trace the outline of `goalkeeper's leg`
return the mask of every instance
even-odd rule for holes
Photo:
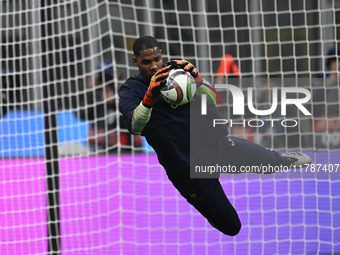
[[[311,164],[311,158],[307,155],[303,153],[287,153],[282,155],[276,151],[265,148],[257,144],[251,142],[247,140],[231,136],[227,136],[226,138],[218,143],[218,163],[222,165],[228,165],[235,166],[237,170],[247,166],[260,166],[259,170],[263,170],[269,169],[269,166],[274,167],[272,168],[277,170],[284,167],[292,168],[297,167],[303,167],[307,164]],[[262,174],[262,171],[258,172]],[[269,171],[264,173],[270,173]]]
[[[193,179],[177,181],[173,181],[174,186],[178,189],[182,196],[204,216],[208,221],[211,225],[223,233],[230,236],[234,236],[239,233],[241,227],[241,223],[237,213],[233,206],[228,199],[225,194],[218,179],[214,178],[215,179]]]

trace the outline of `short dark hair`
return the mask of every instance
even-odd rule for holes
[[[326,65],[329,70],[330,68],[331,62],[335,61],[339,58],[340,52],[340,48],[335,48],[337,47],[330,49],[328,52],[326,61]]]
[[[135,56],[137,57],[140,55],[140,51],[143,50],[144,50],[157,47],[160,49],[160,45],[156,38],[155,38],[151,36],[144,36],[137,38],[133,45],[133,51]]]

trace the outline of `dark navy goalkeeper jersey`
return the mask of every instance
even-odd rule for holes
[[[141,135],[145,137],[147,141],[153,148],[157,154],[159,162],[166,170],[168,175],[174,175],[179,174],[190,167],[190,162],[194,162],[198,158],[205,154],[204,148],[208,148],[218,140],[224,138],[228,133],[227,128],[221,125],[212,129],[212,119],[217,118],[222,119],[215,106],[208,106],[207,112],[207,116],[202,116],[198,107],[193,114],[193,106],[189,107],[194,103],[200,104],[200,100],[198,96],[188,104],[174,108],[169,104],[163,100],[161,94],[153,107],[150,119],[142,131]],[[141,102],[148,88],[149,84],[139,73],[137,75],[128,79],[121,87],[119,91],[119,109],[123,115],[123,119],[131,133],[131,124],[132,114],[134,110]],[[203,149],[197,150],[190,157],[190,147]]]

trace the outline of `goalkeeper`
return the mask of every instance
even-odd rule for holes
[[[199,211],[210,223],[214,227],[226,235],[234,236],[241,230],[241,223],[236,211],[227,198],[222,188],[218,178],[190,178],[190,167],[193,163],[200,163],[204,159],[208,159],[212,162],[236,166],[251,165],[293,166],[311,162],[307,155],[300,153],[295,153],[282,155],[245,140],[229,136],[227,128],[221,124],[217,128],[208,127],[212,122],[206,118],[216,119],[221,118],[214,104],[209,104],[207,108],[207,116],[198,115],[193,118],[190,114],[190,105],[200,100],[194,101],[174,109],[160,97],[160,88],[165,82],[170,70],[174,68],[182,68],[190,73],[194,77],[201,82],[202,78],[195,67],[187,61],[183,60],[172,61],[167,65],[163,65],[162,53],[159,42],[152,36],[144,36],[137,39],[133,44],[134,62],[139,70],[138,74],[127,79],[122,85],[119,91],[120,100],[119,107],[129,131],[133,134],[142,134],[154,149],[157,154],[159,162],[165,169],[169,179],[185,199]]]

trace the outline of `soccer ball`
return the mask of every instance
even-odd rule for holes
[[[183,105],[188,103],[192,99],[196,92],[196,84],[195,80],[190,73],[182,69],[174,69],[169,72],[167,79],[167,83],[163,86],[162,86],[160,90],[161,94],[165,101],[172,105],[177,106]]]

